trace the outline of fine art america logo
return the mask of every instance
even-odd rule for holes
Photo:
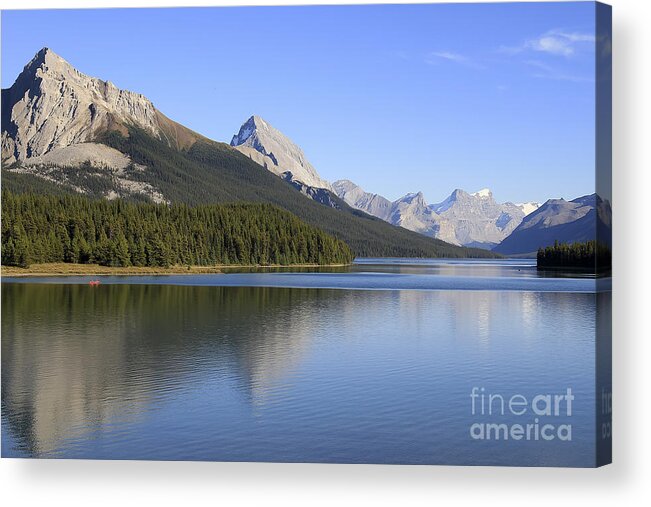
[[[567,388],[565,393],[544,393],[531,396],[516,394],[508,396],[497,393],[487,393],[484,387],[473,387],[470,394],[472,415],[474,420],[469,429],[471,438],[478,440],[553,441],[551,440],[572,441],[572,425],[568,419],[572,416],[572,403],[574,399],[571,388]],[[506,417],[509,423],[503,422]],[[491,422],[485,422],[487,418]]]

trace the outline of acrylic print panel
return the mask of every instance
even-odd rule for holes
[[[2,11],[2,457],[597,467],[610,462],[611,166],[610,7],[592,2]]]

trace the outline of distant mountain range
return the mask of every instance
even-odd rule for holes
[[[272,202],[346,241],[358,255],[433,256],[481,256],[492,255],[476,248],[507,255],[529,254],[556,241],[569,242],[594,238],[598,228],[610,227],[610,204],[592,195],[568,201],[553,198],[544,203],[498,203],[489,188],[472,193],[457,188],[443,202],[428,204],[421,192],[410,193],[394,201],[366,191],[349,180],[326,181],[310,163],[300,147],[259,115],[246,119],[228,145],[210,140],[164,116],[144,95],[116,88],[112,83],[84,75],[46,47],[29,62],[10,89],[2,90],[2,146],[3,186],[47,192],[78,192],[98,197],[193,203],[243,200]]]
[[[298,146],[264,119],[254,115],[245,122],[231,141],[231,145],[265,168],[289,182],[307,196],[325,205],[337,208],[343,202],[354,208],[392,224],[455,245],[492,250],[503,255],[532,255],[539,247],[551,245],[554,241],[565,242],[583,241],[594,237],[598,220],[608,222],[609,206],[606,202],[601,215],[589,214],[589,209],[596,209],[596,198],[580,198],[574,201],[552,199],[541,205],[535,202],[514,203],[508,202],[498,203],[488,188],[472,193],[457,188],[442,202],[431,204],[426,202],[422,192],[410,193],[394,201],[377,194],[367,192],[350,180],[338,180],[331,184],[321,177]],[[580,209],[576,211],[569,211],[567,206]]]
[[[333,193],[350,206],[397,226],[455,245],[492,250],[503,255],[532,255],[540,247],[552,245],[555,241],[564,242],[584,241],[595,238],[595,231],[601,227],[610,227],[610,204],[597,199],[595,195],[583,197],[568,202],[562,199],[550,199],[542,205],[536,202],[510,203],[497,203],[490,189],[485,188],[472,194],[457,188],[441,203],[427,204],[422,192],[410,193],[394,201],[377,194],[367,192],[350,180],[339,180],[330,184],[321,177],[296,144],[262,118],[254,115],[244,123],[230,144],[275,174],[290,182],[308,197],[328,206],[337,207],[339,201],[333,198]],[[598,214],[594,210],[601,206]]]
[[[350,206],[335,194],[330,184],[321,178],[297,146],[259,117],[251,117],[233,138],[232,145],[211,140],[166,117],[144,95],[119,89],[111,83],[83,74],[51,50],[44,48],[28,63],[10,88],[2,90],[2,187],[11,190],[53,194],[80,193],[99,198],[195,204],[243,201],[272,203],[346,242],[357,256],[453,257],[494,256],[491,252],[457,246],[395,226]]]
[[[591,194],[568,201],[561,199],[550,199],[523,220],[521,224],[500,244],[492,250],[507,255],[521,255],[536,252],[539,247],[550,246],[556,241],[563,243],[598,239],[609,245],[611,222],[611,207],[609,202],[603,200],[595,194]]]
[[[495,201],[490,190],[486,188],[472,194],[460,189],[455,190],[443,202],[427,205],[422,192],[408,194],[392,202],[382,196],[368,193],[348,180],[338,180],[333,185],[336,193],[350,205],[363,210],[386,221],[453,244],[478,247],[489,249],[498,244],[518,226],[526,215],[538,207],[537,203],[514,204],[509,202],[500,204]]]

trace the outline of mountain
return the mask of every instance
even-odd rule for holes
[[[83,74],[49,49],[42,49],[27,65],[11,88],[2,91],[2,187],[15,192],[29,191],[48,194],[79,193],[98,198],[124,198],[130,200],[172,203],[179,202],[192,205],[243,202],[270,203],[292,213],[308,223],[346,242],[357,256],[458,257],[495,255],[490,253],[453,246],[391,225],[349,206],[333,193],[328,194],[333,206],[325,206],[305,197],[296,180],[285,181],[228,144],[212,141],[167,118],[144,96],[117,88],[109,83]],[[296,160],[303,160],[306,171],[310,168],[299,150],[293,151],[285,144]],[[281,161],[287,153],[274,147],[268,152]],[[269,129],[269,135],[280,143],[278,136]],[[261,143],[271,146],[266,138],[260,134]],[[262,129],[254,117],[256,130]]]
[[[156,202],[169,202],[155,186],[139,177],[145,166],[132,163],[128,156],[96,140],[112,130],[127,136],[130,128],[137,127],[168,146],[185,150],[204,137],[165,117],[144,95],[118,88],[110,82],[88,76],[80,72],[49,48],[42,48],[25,67],[11,87],[2,91],[2,167],[16,165],[15,172],[31,174],[54,183],[66,182],[75,189],[84,191],[77,175],[67,174],[69,168],[85,166],[86,170],[80,179],[104,180],[106,189],[105,197],[143,197]]]
[[[582,242],[610,236],[607,231],[611,225],[611,214],[610,203],[599,198],[595,193],[568,201],[561,199],[550,199],[525,218],[519,226],[500,244],[492,250],[507,255],[522,255],[535,253],[540,247],[552,246],[555,241],[562,243]]]
[[[385,198],[377,194],[373,194],[366,192],[360,187],[348,180],[337,180],[332,185],[333,189],[337,195],[350,205],[356,208],[364,211],[383,220],[388,221],[392,210],[392,202]]]
[[[510,202],[502,203],[497,203],[489,189],[484,189],[471,194],[457,188],[447,199],[440,203],[432,205],[432,209],[444,220],[448,222],[454,232],[454,236],[438,235],[438,238],[458,244],[489,248],[499,243],[517,227],[525,216],[522,208]]]
[[[439,237],[446,234],[453,236],[453,231],[446,229],[446,224],[427,204],[421,191],[416,193],[410,193],[393,202],[388,222],[431,237]],[[451,237],[451,244],[460,244]]]
[[[168,145],[183,148],[189,147],[201,136],[170,120],[157,110],[149,99],[140,94],[119,89],[110,82],[84,75],[48,48],[42,48],[26,66],[10,88],[2,91],[2,163],[7,164],[29,160],[45,164],[67,158],[68,147],[76,146],[72,155],[111,166],[122,165],[121,157],[110,150],[96,147],[92,140],[99,134],[108,130],[117,130],[127,135],[129,125],[137,126]]]
[[[454,244],[489,249],[499,243],[515,229],[530,210],[537,206],[536,202],[518,205],[511,203],[496,203],[489,188],[471,194],[457,188],[450,196],[440,203],[427,205],[422,192],[408,194],[392,202],[380,195],[368,193],[348,180],[340,180],[333,183],[333,190],[348,204],[395,225]]]
[[[332,190],[331,184],[321,178],[315,169],[306,158],[302,150],[290,139],[259,116],[251,116],[240,128],[238,134],[234,135],[230,144],[239,151],[277,175],[293,181],[297,181],[311,187]]]
[[[523,212],[525,216],[526,216],[532,213],[537,210],[540,206],[540,204],[536,202],[526,202],[524,203],[520,203],[516,204]]]
[[[323,205],[338,209],[342,209],[342,201],[337,197],[335,193],[325,188],[309,186],[300,181],[301,180],[293,179],[292,173],[288,171],[284,172],[280,177],[289,183],[305,196]]]

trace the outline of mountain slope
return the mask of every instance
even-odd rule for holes
[[[435,212],[430,209],[424,199],[422,192],[408,194],[393,202],[390,216],[388,222],[431,237],[441,237],[441,226],[445,227],[440,218]],[[460,244],[453,240],[452,244]]]
[[[137,126],[156,138],[178,148],[190,147],[201,136],[170,120],[157,110],[149,99],[140,94],[119,89],[111,83],[82,74],[66,61],[48,48],[42,48],[26,66],[10,88],[2,91],[2,163],[9,164],[37,157],[46,157],[70,146],[88,143],[104,131],[115,130],[127,135],[129,126]],[[92,145],[86,144],[86,157],[93,160]],[[106,164],[107,160],[100,155],[98,160]],[[40,161],[45,164],[50,161],[46,158]]]
[[[582,242],[596,239],[598,233],[601,238],[609,236],[605,232],[610,226],[610,204],[601,200],[595,193],[569,201],[562,199],[550,199],[523,220],[521,224],[500,244],[492,250],[507,255],[521,255],[536,252],[539,248],[553,245],[555,241],[562,243]]]
[[[142,130],[131,128],[127,137],[117,132],[109,132],[98,140],[128,155],[137,164],[146,166],[147,170],[137,173],[139,180],[157,187],[172,202],[199,204],[241,202],[264,202],[273,204],[293,213],[306,222],[321,229],[346,242],[357,256],[456,257],[482,257],[494,255],[488,252],[456,247],[391,225],[350,207],[336,197],[340,209],[327,207],[305,197],[289,183],[274,175],[226,144],[209,141],[197,141],[188,151],[179,151],[152,137]],[[27,187],[42,193],[61,192],[62,188],[75,191],[68,185],[43,180],[34,176],[3,170],[3,186],[15,192]],[[89,189],[85,194],[101,197],[103,192]]]
[[[528,203],[517,205],[509,202],[500,204],[495,201],[491,191],[487,189],[471,194],[459,189],[455,190],[450,196],[440,203],[428,205],[425,201],[422,192],[408,194],[392,202],[380,195],[368,193],[349,180],[339,180],[332,184],[335,192],[350,205],[388,222],[452,244],[485,248],[491,248],[510,234],[520,223],[526,214],[537,207],[537,203]]]
[[[234,135],[231,141],[232,146],[278,176],[282,176],[286,179],[299,182],[311,187],[332,190],[331,185],[319,176],[316,170],[310,163],[301,149],[285,135],[259,116],[251,116],[241,127],[238,134]]]
[[[387,221],[391,215],[393,203],[382,196],[366,192],[360,187],[349,180],[338,180],[331,185],[336,194],[352,207],[362,210],[372,215]]]
[[[444,202],[431,206],[442,219],[449,223],[451,228],[454,232],[454,236],[441,235],[437,236],[441,239],[465,245],[479,246],[489,248],[500,242],[512,232],[521,222],[525,215],[521,207],[509,202],[497,204],[490,189],[483,189],[477,192],[470,194],[458,188]]]
[[[240,264],[346,264],[352,261],[352,253],[348,246],[314,227],[309,226],[292,214],[268,204],[250,204],[212,205],[193,207],[177,204],[173,206],[88,199],[80,196],[50,196],[18,195],[2,191],[2,264],[26,267],[32,263],[96,263],[106,266],[150,266]]]
[[[335,196],[337,208],[324,206],[302,195],[299,190],[227,145],[210,141],[197,141],[187,152],[179,152],[165,146],[140,131],[133,130],[127,138],[114,133],[105,139],[106,143],[127,154],[137,163],[145,165],[150,169],[142,175],[154,174],[157,178],[150,181],[172,200],[193,203],[250,201],[248,202],[269,202],[292,212],[310,224],[317,226],[349,244],[357,256],[484,256],[483,252],[459,248],[440,241],[433,240],[391,225],[352,208]]]
[[[2,186],[19,192],[26,190],[42,193],[80,193],[95,197],[115,198],[120,197],[135,201],[181,202],[189,204],[247,201],[272,203],[347,242],[357,256],[484,256],[489,254],[460,248],[426,238],[390,225],[350,207],[333,194],[328,194],[329,206],[324,206],[305,196],[310,190],[278,177],[229,145],[212,141],[165,117],[143,95],[118,89],[110,83],[85,75],[45,47],[28,63],[12,87],[2,91]],[[302,152],[294,150],[270,128],[268,134],[295,158],[301,159]],[[303,159],[305,170],[311,169],[308,162]],[[261,142],[268,143],[269,139],[259,135]],[[284,153],[277,149],[280,160]]]

